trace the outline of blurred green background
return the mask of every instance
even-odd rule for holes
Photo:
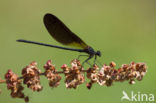
[[[45,77],[41,77],[41,83],[44,87],[42,91],[38,93],[37,92],[33,92],[26,87],[24,93],[30,97],[30,103],[92,103],[131,103],[125,100],[121,102],[122,92],[123,90],[129,93],[132,91],[136,92],[147,93],[151,93],[156,95],[156,63],[156,15],[156,0],[61,0],[63,1],[57,0],[0,0],[0,77],[4,78],[4,75],[9,68],[13,69],[13,71],[19,75],[21,74],[21,69],[34,60],[38,62],[38,67],[43,71],[43,66],[47,60],[51,59],[56,66],[59,71],[62,64],[69,64],[70,61],[75,58],[80,54],[76,52],[64,51],[60,50],[51,48],[25,44],[15,42],[18,39],[24,39],[37,41],[50,44],[61,45],[53,39],[51,37],[48,33],[44,26],[43,21],[43,16],[47,13],[51,13],[55,15],[61,19],[70,29],[80,37],[88,44],[97,50],[100,50],[102,53],[102,57],[98,59],[102,63],[108,63],[112,61],[116,62],[118,68],[124,63],[128,64],[132,61],[139,62],[143,62],[147,63],[148,67],[148,71],[146,75],[142,81],[138,82],[134,85],[129,85],[128,82],[118,83],[114,83],[114,85],[110,87],[102,86],[95,84],[91,90],[86,89],[85,84],[78,87],[76,90],[72,89],[66,89],[62,78],[62,81],[59,87],[52,89],[48,86],[48,82]],[[0,103],[24,103],[24,101],[20,99],[12,99],[10,96],[10,91],[8,91],[5,84],[1,84],[0,89],[3,91],[0,95]]]

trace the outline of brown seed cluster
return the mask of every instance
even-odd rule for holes
[[[55,68],[52,64],[52,61],[50,60],[48,60],[46,64],[44,66],[45,72],[44,73],[47,78],[49,81],[49,86],[52,87],[56,87],[60,84],[61,76],[57,73]]]
[[[93,83],[97,83],[102,86],[104,85],[109,86],[111,86],[113,82],[118,82],[118,81],[122,82],[126,80],[128,80],[130,84],[134,84],[135,83],[135,79],[139,80],[139,81],[143,79],[144,76],[147,71],[147,68],[145,64],[143,63],[135,63],[133,62],[129,64],[123,64],[121,68],[117,69],[115,69],[116,64],[113,62],[111,62],[110,65],[106,65],[106,63],[99,71],[97,65],[94,65],[91,69],[90,67],[87,71],[87,76],[90,80],[90,82],[86,85],[88,89],[90,89]]]
[[[22,71],[22,76],[24,80],[23,79],[23,83],[27,85],[27,87],[32,89],[34,91],[41,91],[42,89],[42,87],[40,83],[40,75],[41,71],[37,68],[37,63],[35,62],[30,63],[27,67],[26,65],[25,69],[24,67]]]
[[[97,65],[95,63],[92,68],[87,69],[87,78],[90,79],[90,82],[86,84],[86,87],[89,89],[91,89],[93,83],[96,83],[98,80],[98,71],[99,69]]]
[[[81,67],[80,61],[79,61],[75,59],[73,61],[72,59],[71,65],[72,67],[71,68],[66,65],[67,64],[62,65],[61,70],[62,68],[65,76],[65,80],[66,88],[72,88],[76,89],[78,85],[82,84],[82,82],[83,84],[85,80],[84,75],[81,71],[83,70],[82,65]]]
[[[108,65],[104,64],[103,67],[100,68],[95,64],[91,67],[85,70],[83,68],[79,60],[75,59],[71,61],[71,67],[69,67],[65,64],[61,66],[62,71],[56,71],[56,69],[51,60],[48,60],[44,66],[45,72],[41,73],[41,72],[37,67],[37,63],[35,62],[31,62],[29,65],[22,69],[22,77],[19,77],[14,73],[10,69],[5,75],[5,79],[7,80],[2,80],[0,77],[0,83],[5,83],[7,84],[7,88],[11,90],[11,96],[14,98],[21,98],[25,100],[25,102],[28,102],[29,100],[28,96],[25,96],[23,92],[22,92],[24,88],[21,84],[22,80],[20,79],[23,79],[23,83],[27,85],[27,87],[33,90],[34,91],[41,91],[43,87],[41,86],[40,81],[40,76],[43,75],[49,80],[49,86],[52,87],[58,87],[60,83],[61,79],[60,73],[65,75],[65,81],[66,88],[72,88],[76,89],[77,87],[85,82],[85,78],[84,74],[86,73],[87,78],[91,81],[85,85],[89,89],[91,89],[92,85],[96,83],[100,85],[101,86],[112,86],[113,82],[118,82],[129,81],[130,84],[134,84],[135,82],[135,80],[141,81],[145,75],[147,71],[147,65],[146,67],[145,63],[138,63],[132,62],[129,64],[123,64],[119,69],[115,69],[116,65],[114,62],[112,62]]]
[[[21,98],[25,100],[25,102],[28,102],[29,100],[29,98],[23,94],[25,93],[21,92],[25,89],[24,88],[21,84],[21,80],[19,80],[18,76],[13,72],[11,72],[13,71],[9,69],[7,73],[5,75],[6,82],[7,86],[7,88],[11,90],[11,94],[10,95],[14,98]]]

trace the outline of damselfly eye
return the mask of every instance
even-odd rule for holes
[[[100,57],[101,57],[101,52],[99,51],[97,51],[96,54],[97,55]]]

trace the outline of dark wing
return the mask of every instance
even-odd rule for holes
[[[46,14],[44,17],[44,22],[45,26],[52,37],[57,41],[65,45],[73,46],[83,48],[87,47],[86,43],[85,43],[76,35],[68,29],[66,25],[62,22],[55,16],[51,14]]]

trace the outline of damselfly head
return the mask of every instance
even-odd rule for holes
[[[97,51],[95,55],[99,55],[97,56],[101,57],[101,52],[99,51]]]

